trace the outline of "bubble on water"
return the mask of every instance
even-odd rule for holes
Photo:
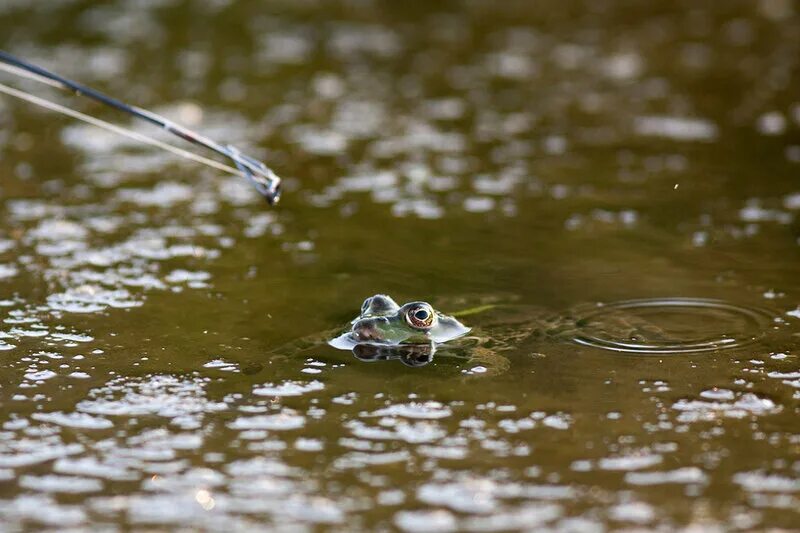
[[[663,460],[662,455],[645,453],[638,455],[631,455],[616,457],[601,458],[598,462],[598,467],[604,470],[623,471],[638,470],[660,464]]]
[[[7,468],[17,468],[46,462],[66,456],[78,454],[84,451],[84,447],[79,444],[70,444],[66,445],[27,440],[20,441],[6,444],[2,446],[2,453],[0,455],[0,467]]]
[[[457,522],[455,516],[451,513],[445,510],[437,510],[429,511],[425,510],[423,511],[400,511],[394,515],[394,524],[403,531],[415,533],[443,533],[457,530]]]
[[[795,210],[800,210],[800,193],[795,193],[787,195],[783,198],[783,205],[786,209]]]
[[[501,483],[485,478],[478,478],[468,477],[460,481],[444,483],[425,483],[417,489],[417,498],[424,503],[446,507],[458,512],[484,514],[494,513],[499,507],[500,499],[517,499],[522,498],[540,500],[567,500],[575,497],[576,493],[571,487],[555,485],[538,485],[518,483]],[[547,504],[543,507],[554,513],[559,507]]]
[[[144,415],[155,415],[171,419],[173,424],[189,429],[198,427],[203,414],[229,409],[225,402],[214,402],[205,398],[204,390],[207,380],[198,378],[183,379],[167,375],[153,375],[146,378],[116,378],[104,386],[90,391],[88,399],[80,401],[77,405],[78,410],[85,413],[108,416],[125,416],[132,417]]]
[[[421,445],[416,448],[417,453],[432,458],[454,460],[461,460],[467,457],[468,453],[468,449],[466,447],[454,446]]]
[[[539,69],[530,56],[509,51],[492,54],[487,57],[487,67],[492,73],[498,77],[514,80],[523,80],[533,77]]]
[[[561,505],[550,503],[526,503],[513,510],[500,510],[489,516],[472,516],[464,520],[461,527],[467,531],[528,531],[540,528],[544,530],[543,525],[564,515]]]
[[[34,381],[46,380],[51,379],[57,376],[55,372],[48,370],[44,370],[42,371],[25,373],[24,377],[29,380]]]
[[[86,476],[96,477],[116,481],[133,481],[140,478],[140,474],[136,472],[129,470],[127,466],[123,464],[102,463],[93,457],[83,457],[75,459],[67,458],[58,459],[53,466],[54,472],[67,475]]]
[[[228,425],[231,429],[240,430],[260,429],[271,430],[291,430],[300,428],[305,425],[306,418],[288,409],[281,413],[272,415],[263,415],[247,417],[238,417]]]
[[[760,134],[772,136],[779,135],[785,132],[787,124],[786,118],[780,112],[772,111],[759,116],[756,127]]]
[[[488,197],[472,196],[466,198],[463,203],[463,206],[466,211],[475,213],[479,213],[491,211],[495,205],[495,199]]]
[[[444,217],[444,209],[429,199],[405,199],[397,201],[392,207],[392,215],[400,217],[407,216],[412,214],[424,219],[438,219]]]
[[[767,374],[769,378],[780,379],[800,379],[800,371],[784,372],[772,371]]]
[[[713,401],[681,399],[672,404],[672,408],[681,412],[677,419],[681,422],[713,421],[719,417],[741,418],[751,415],[763,415],[775,413],[782,410],[782,406],[776,404],[768,398],[762,398],[753,393],[739,393],[735,401]]]
[[[346,470],[351,469],[360,470],[372,465],[383,465],[397,463],[406,463],[410,460],[411,456],[407,450],[402,450],[397,452],[377,453],[350,452],[334,460],[333,465],[335,469]]]
[[[83,285],[78,287],[68,289],[64,292],[52,294],[47,297],[48,304],[52,309],[74,313],[94,313],[110,307],[115,308],[129,308],[141,306],[144,302],[132,299],[132,295],[125,289],[108,290],[96,285]]]
[[[94,340],[94,337],[85,334],[65,333],[60,333],[56,332],[49,335],[54,340],[60,341],[79,342],[89,342]]]
[[[201,282],[209,280],[211,276],[208,272],[198,271],[193,272],[181,269],[177,269],[172,271],[165,277],[165,281],[172,283]]]
[[[401,421],[394,424],[392,429],[379,428],[366,425],[358,421],[350,421],[345,424],[345,427],[349,428],[356,437],[364,439],[402,441],[414,444],[432,442],[440,439],[447,434],[444,430],[432,423],[424,421],[410,423]]]
[[[319,391],[324,389],[324,383],[317,381],[303,382],[287,380],[279,384],[268,383],[253,388],[253,394],[260,396],[300,396],[309,392]]]
[[[7,519],[26,520],[36,523],[62,528],[80,525],[86,521],[86,513],[79,506],[59,504],[49,496],[20,495],[11,501],[0,501],[0,513]]]
[[[695,467],[686,467],[668,471],[638,472],[629,472],[625,474],[625,482],[634,485],[645,485],[643,486],[666,484],[706,484],[708,481],[708,475],[699,468]]]
[[[0,264],[0,280],[11,278],[17,275],[19,271],[14,265]]]
[[[170,492],[174,493],[191,491],[201,486],[205,492],[205,495],[200,494],[202,499],[208,499],[208,489],[224,485],[227,481],[227,476],[217,471],[210,468],[189,468],[188,470],[170,475],[164,476],[154,476],[146,480],[143,484],[143,488],[149,491]]]
[[[500,196],[509,195],[513,190],[522,181],[518,176],[511,174],[506,174],[498,177],[488,176],[478,176],[472,179],[472,183],[475,190],[480,193]]]
[[[48,331],[46,329],[42,329],[34,330],[35,329],[28,330],[20,328],[12,328],[9,333],[13,336],[18,337],[43,337],[48,335]]]
[[[375,417],[396,416],[415,419],[439,419],[448,417],[452,415],[452,410],[447,406],[438,402],[432,401],[426,402],[413,402],[405,404],[393,404],[387,407],[379,409],[367,415]]]
[[[80,224],[67,220],[63,220],[48,219],[42,221],[34,228],[27,232],[27,237],[38,240],[53,241],[67,241],[72,240],[81,241],[88,237],[88,230]]]
[[[651,506],[643,502],[630,502],[616,505],[609,509],[609,515],[613,520],[625,522],[630,522],[638,524],[645,524],[651,522],[655,517],[655,509]]]
[[[188,494],[172,494],[167,493],[155,496],[145,495],[138,495],[131,497],[126,503],[128,520],[134,524],[169,524],[178,525],[199,524],[203,522],[203,518],[206,512],[193,496]]]
[[[298,438],[294,444],[294,448],[301,451],[312,452],[318,452],[324,450],[324,444],[322,440],[311,438]]]
[[[662,137],[678,141],[712,141],[716,139],[718,134],[718,127],[708,119],[666,116],[643,116],[637,118],[634,125],[635,132],[640,135]]]
[[[342,153],[346,150],[348,143],[348,137],[339,132],[321,129],[307,125],[299,125],[291,128],[290,132],[294,142],[300,144],[303,150],[307,152],[319,155],[333,155]]]
[[[541,422],[546,426],[555,429],[564,430],[569,429],[571,424],[571,420],[569,416],[564,414],[555,414],[544,417]]]
[[[103,418],[96,417],[83,413],[72,413],[52,412],[50,413],[35,413],[30,417],[36,420],[68,427],[84,429],[107,429],[113,427],[113,422]]]
[[[793,214],[776,209],[770,209],[760,206],[756,200],[750,200],[748,204],[739,211],[739,217],[742,221],[749,222],[776,222],[782,224],[790,224],[793,219]]]
[[[275,216],[270,213],[261,213],[248,218],[247,225],[243,231],[244,235],[249,238],[258,238],[265,234],[270,227],[277,229],[281,227],[275,224]]]
[[[733,400],[735,396],[733,391],[725,389],[712,388],[701,392],[700,396],[707,399],[716,400]]]
[[[751,492],[770,492],[789,493],[800,492],[800,480],[796,477],[788,477],[777,474],[769,474],[762,471],[737,472],[733,477],[733,481],[744,489]]]
[[[22,475],[19,480],[19,485],[24,488],[41,492],[68,493],[77,493],[94,492],[102,490],[103,486],[102,482],[98,480],[84,477],[53,475],[36,476],[28,475]]]
[[[238,364],[229,362],[222,359],[215,359],[208,362],[203,365],[204,368],[214,369],[222,371],[237,372],[240,370]]]
[[[619,53],[611,56],[601,63],[601,68],[605,75],[613,79],[620,80],[627,80],[638,77],[642,73],[644,66],[643,58],[637,53],[633,51]]]
[[[300,470],[288,466],[279,460],[262,457],[254,457],[256,458],[234,460],[225,467],[226,473],[235,478],[250,478],[256,476],[296,476],[301,474]]]
[[[174,182],[165,181],[158,183],[153,189],[121,189],[117,191],[117,197],[120,201],[133,203],[142,206],[171,207],[178,203],[187,202],[193,198],[195,192],[193,188],[185,184]]]
[[[518,420],[505,419],[498,422],[498,427],[509,433],[517,433],[521,431],[532,429],[536,426],[536,422],[529,418],[516,419]],[[549,427],[557,429],[567,429],[570,424],[562,419],[556,422],[552,418],[551,420],[542,422]]]

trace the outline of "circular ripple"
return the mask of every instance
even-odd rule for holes
[[[722,350],[744,345],[762,337],[774,317],[764,310],[744,307],[719,300],[687,298],[663,298],[630,300],[601,305],[578,316],[579,331],[572,340],[579,344],[619,352],[646,354],[682,354]]]

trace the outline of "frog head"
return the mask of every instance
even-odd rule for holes
[[[366,299],[362,305],[360,315],[352,320],[350,329],[328,343],[335,348],[350,350],[359,345],[399,346],[408,345],[434,345],[446,342],[464,335],[471,330],[454,318],[439,312],[426,302],[420,301],[411,302],[400,306],[391,297],[384,295],[376,295]]]

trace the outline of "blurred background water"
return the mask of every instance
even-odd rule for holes
[[[0,2],[1,48],[234,145],[267,161],[287,181],[281,205],[270,209],[246,183],[5,97],[0,98],[0,358],[0,514],[4,529],[279,530],[518,530],[601,531],[620,528],[715,530],[797,528],[800,500],[800,363],[800,225],[800,26],[796,4],[788,0],[725,3],[609,1],[400,3],[375,1],[197,2],[167,0],[26,2]],[[441,357],[416,370],[395,361],[369,364],[319,343],[299,353],[285,344],[348,323],[365,297],[382,291],[401,301],[423,299],[446,311],[483,301],[514,303],[547,315],[598,302],[675,296],[722,299],[740,308],[764,308],[773,321],[755,343],[719,352],[657,356],[625,355],[555,339],[522,341],[505,353],[509,370],[499,375],[473,375],[465,358]],[[4,82],[150,134],[159,133],[93,104],[3,75]],[[714,315],[698,315],[688,326],[700,332],[723,327]]]

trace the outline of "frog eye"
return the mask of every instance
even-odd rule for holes
[[[433,310],[428,304],[421,304],[410,307],[406,312],[405,318],[408,324],[415,329],[426,330],[430,329],[434,324],[436,318]]]

